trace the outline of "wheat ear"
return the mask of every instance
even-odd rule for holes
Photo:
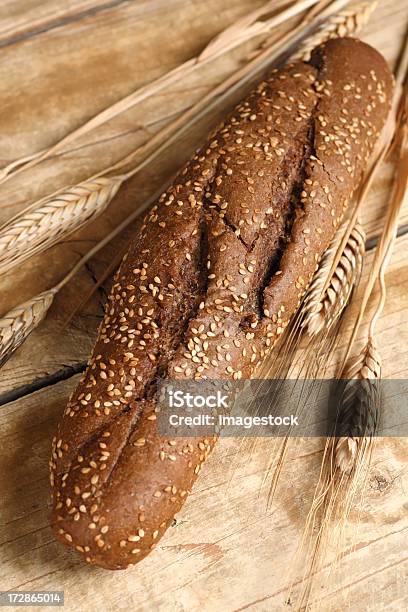
[[[124,180],[124,175],[108,178],[101,177],[83,182],[44,199],[30,207],[0,228],[0,275],[23,262],[33,255],[51,247],[70,234],[74,232],[99,215],[105,210],[116,194]]]
[[[279,363],[272,357],[266,365],[264,370],[267,378],[274,377],[280,378],[291,375],[301,361],[301,373],[307,378],[314,378],[320,373],[322,359],[326,348],[330,354],[337,343],[337,337],[332,331],[349,303],[352,292],[358,284],[360,278],[365,250],[365,231],[357,220],[336,267],[329,277],[330,281],[326,289],[326,283],[337,248],[345,230],[346,223],[339,227],[331,243],[322,258],[305,296],[299,311],[289,326],[284,339],[285,343],[279,354]],[[268,506],[272,503],[287,454],[289,441],[293,430],[289,429],[288,433],[281,440],[265,472],[262,487],[269,478]],[[296,357],[296,352],[303,332],[306,332],[310,339],[306,353]],[[290,363],[285,371],[281,364],[286,362]]]
[[[357,222],[342,255],[340,261],[333,274],[328,289],[324,288],[334,254],[345,229],[345,224],[339,227],[331,243],[322,258],[305,296],[299,311],[289,326],[279,356],[279,360],[272,358],[260,375],[269,378],[281,378],[290,377],[292,372],[300,365],[298,376],[302,375],[306,378],[314,378],[320,373],[322,357],[326,349],[333,350],[337,340],[336,336],[331,338],[334,327],[350,300],[351,293],[357,285],[360,278],[365,247],[365,233],[360,223]],[[288,451],[292,430],[291,428],[279,442],[265,471],[261,487],[269,480],[268,507],[272,503]],[[310,339],[305,353],[297,355],[297,349],[304,331]],[[272,397],[270,409],[277,400]]]
[[[315,336],[323,331],[329,332],[333,325],[339,318],[349,301],[352,292],[360,278],[365,250],[365,232],[360,223],[356,221],[342,253],[339,261],[331,276],[326,290],[325,286],[330,269],[333,255],[340,236],[344,233],[345,229],[344,225],[340,227],[330,247],[326,252],[312,281],[305,297],[302,308],[302,317],[301,326],[310,337]]]
[[[53,301],[56,291],[53,289],[43,292],[32,299],[27,301],[8,312],[4,317],[0,319],[0,367],[7,361],[10,356],[24,341],[28,336],[41,322],[45,317]]]
[[[370,321],[367,344],[357,360],[344,368],[342,377],[353,379],[380,379],[381,372],[380,357],[374,342],[375,328],[384,307],[386,297],[385,272],[390,259],[398,227],[398,220],[408,184],[408,95],[403,92],[399,112],[399,127],[396,138],[396,145],[398,157],[397,168],[389,203],[388,211],[383,231],[376,252],[371,272],[362,301],[357,319],[355,322],[344,360],[345,364],[353,345],[376,280],[378,280],[380,287],[380,298],[376,309]],[[344,413],[349,421],[357,430],[359,436],[365,436],[364,429],[367,428],[367,435],[372,435],[378,416],[368,411],[362,413],[356,408],[354,415],[350,410],[350,402],[348,402],[348,396],[343,393],[345,404]],[[335,447],[335,462],[339,467],[346,464],[344,450],[347,446],[351,448],[357,444],[351,440],[347,444],[343,441]],[[353,458],[352,453],[347,456],[352,467],[359,462]]]
[[[372,14],[378,6],[378,0],[374,0],[371,2],[361,2],[343,10],[329,19],[327,23],[312,36],[300,47],[298,52],[294,55],[294,59],[300,59],[308,61],[314,48],[332,38],[350,36],[359,32],[368,22]]]
[[[379,412],[378,390],[374,382],[381,379],[381,359],[373,337],[370,336],[365,346],[357,357],[348,364],[343,373],[342,378],[346,381],[342,392],[341,403],[339,410],[339,420],[337,424],[336,439],[332,440],[333,448],[333,467],[344,473],[350,474],[362,462],[357,460],[357,456],[362,454],[360,448],[364,447],[364,454],[370,445],[377,428]]]

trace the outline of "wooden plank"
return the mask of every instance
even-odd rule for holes
[[[32,152],[52,143],[97,113],[128,94],[143,84],[152,80],[200,52],[207,42],[220,31],[243,14],[261,4],[262,0],[233,0],[221,15],[217,14],[215,0],[205,5],[195,0],[183,4],[183,19],[178,18],[180,1],[170,3],[156,0],[150,3],[127,2],[100,13],[93,13],[76,22],[67,23],[64,27],[44,32],[41,36],[23,41],[3,50],[0,58],[1,94],[8,121],[3,121],[0,143],[0,159],[6,161]],[[49,6],[61,6],[48,2]],[[27,94],[31,101],[27,105]],[[46,121],[47,130],[42,129]]]
[[[192,0],[183,7],[183,19],[179,19],[172,3],[126,3],[9,47],[0,56],[0,94],[9,113],[0,118],[0,158],[9,159],[49,144],[106,106],[145,82],[195,54],[217,32],[254,6],[249,0],[234,0],[220,13],[214,0],[205,4]],[[0,188],[0,218],[4,220],[23,207],[26,200],[52,190],[58,185],[81,179],[121,156],[146,139],[146,132],[137,128],[148,123],[152,133],[173,114],[200,97],[211,86],[237,66],[242,53],[215,64],[123,116],[78,144],[79,148],[18,176]],[[0,394],[56,376],[87,359],[101,312],[100,295],[96,297],[66,329],[64,322],[117,251],[120,241],[104,251],[57,298],[46,321],[0,373]],[[156,189],[158,183],[167,180],[189,155],[208,128],[208,121],[204,121],[176,146],[165,152],[149,170],[136,178],[123,189],[102,218],[49,252],[26,263],[17,271],[0,279],[0,311],[5,312],[13,306],[55,284],[85,251]],[[391,61],[395,61],[404,25],[405,2],[399,0],[381,4],[367,31],[368,40],[383,50]],[[364,211],[364,223],[371,236],[377,234],[381,226],[389,183],[392,176],[392,165],[387,163],[375,184]],[[30,90],[30,102],[24,101],[24,114],[16,100],[21,99]],[[388,37],[382,25],[385,21],[396,36]],[[403,210],[401,223],[408,221],[408,205]],[[48,5],[59,10],[60,4]]]
[[[177,10],[186,4],[186,0],[174,0],[170,3],[163,0],[156,0],[152,3],[148,0],[133,2],[129,0],[4,0],[0,9],[0,47],[14,44],[23,39],[40,35],[52,29],[62,27],[70,23],[86,19],[98,13],[112,10],[124,4],[134,3],[136,12],[141,16],[148,14],[162,13],[164,9]]]
[[[212,36],[254,5],[246,0],[236,0],[221,16],[216,13],[214,6],[191,2],[183,9],[183,20],[176,20],[172,4],[165,10],[140,15],[140,7],[134,3],[82,20],[5,50],[0,59],[0,92],[8,117],[1,125],[0,158],[4,163],[22,155],[29,154],[51,144],[98,112],[145,83],[196,54]],[[3,187],[0,194],[0,221],[4,221],[23,208],[26,202],[50,192],[59,186],[80,180],[108,165],[141,143],[140,127],[146,126],[151,131],[166,118],[196,100],[213,84],[222,80],[237,64],[230,60],[216,63],[212,70],[200,70],[196,76],[183,81],[163,95],[156,96],[150,103],[139,106],[89,137],[78,142],[80,149],[76,156],[72,151],[63,159],[54,159],[32,172],[25,173]],[[202,139],[205,131],[195,130],[196,141],[188,144],[187,155]],[[404,3],[399,0],[394,8],[395,20],[401,23],[399,7]],[[398,46],[395,42],[389,59],[394,60]],[[88,146],[96,140],[101,146]],[[30,104],[26,103],[29,90]]]
[[[263,475],[274,450],[274,440],[265,439],[243,444],[237,439],[222,439],[205,466],[196,487],[177,519],[177,525],[168,532],[155,551],[137,567],[125,572],[114,573],[88,567],[75,555],[54,541],[48,525],[49,498],[48,494],[47,465],[51,439],[59,415],[78,376],[0,408],[0,558],[1,566],[0,589],[65,589],[67,610],[98,610],[106,606],[150,610],[210,609],[215,610],[277,610],[284,606],[291,577],[289,572],[311,500],[321,458],[322,443],[319,439],[293,440],[273,509],[266,510],[267,487],[261,490]],[[408,601],[404,582],[407,578],[406,537],[408,526],[404,492],[408,484],[405,463],[407,444],[406,439],[389,439],[377,442],[365,503],[350,517],[350,530],[342,552],[343,558],[335,573],[320,572],[317,577],[318,592],[325,610],[334,611],[347,602],[351,608],[377,612],[393,609],[404,609]],[[391,347],[393,337],[404,331],[404,321],[388,326],[388,314],[380,324]],[[390,293],[403,293],[403,287],[397,284]],[[357,515],[363,520],[357,530]],[[383,342],[382,351],[387,354],[387,347]]]

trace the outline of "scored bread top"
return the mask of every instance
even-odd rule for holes
[[[51,472],[54,500],[54,529],[58,538],[76,548],[88,561],[109,568],[125,568],[142,558],[153,548],[179,510],[215,440],[211,439],[159,438],[156,429],[155,383],[162,377],[181,380],[208,378],[238,380],[251,377],[282,333],[296,309],[366,167],[370,155],[389,112],[393,80],[384,59],[372,48],[354,39],[336,39],[316,48],[309,63],[299,62],[276,71],[242,102],[182,171],[146,217],[115,278],[96,345],[88,367],[63,414],[53,446]]]

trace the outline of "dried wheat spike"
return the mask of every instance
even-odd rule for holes
[[[333,258],[336,251],[337,244],[339,243],[345,230],[345,226],[343,223],[337,230],[329,246],[324,253],[320,261],[317,269],[307,291],[303,301],[302,312],[302,326],[303,328],[307,327],[309,320],[315,312],[319,312],[321,308],[320,306],[327,278],[330,272]]]
[[[311,507],[307,515],[301,550],[307,545],[310,555],[310,565],[304,575],[305,581],[296,609],[307,610],[315,572],[323,566],[324,554],[329,544],[340,551],[345,526],[357,495],[361,495],[370,465],[374,439],[380,407],[379,381],[381,376],[381,361],[373,339],[369,334],[368,341],[361,353],[344,370],[342,374],[344,386],[338,409],[338,421],[336,434],[327,439],[324,452],[322,467]],[[335,529],[331,529],[335,520]]]
[[[325,254],[313,279],[304,302],[302,318],[302,326],[310,336],[315,336],[323,330],[328,331],[341,314],[349,301],[352,292],[360,277],[365,251],[365,233],[360,223],[357,221],[345,246],[339,262],[331,278],[330,283],[326,290],[322,293],[327,280],[327,276],[330,271],[333,256],[340,238],[344,230],[342,226],[336,233],[335,237]]]
[[[378,0],[374,0],[371,2],[362,2],[354,5],[330,17],[315,34],[308,38],[293,57],[294,60],[298,60],[309,61],[313,48],[326,41],[331,38],[351,36],[359,32],[369,20],[371,16],[378,4]]]
[[[109,178],[99,178],[88,180],[64,190],[41,201],[19,214],[0,228],[0,274],[12,269],[33,255],[45,250],[63,239],[103,212],[116,194],[124,179],[121,175]]]
[[[343,376],[346,380],[342,395],[339,411],[339,420],[340,436],[336,441],[334,452],[334,464],[341,472],[350,473],[355,466],[356,458],[362,447],[367,445],[376,431],[379,413],[379,395],[378,382],[381,377],[381,359],[372,337],[370,337],[365,347],[358,356],[345,370]]]
[[[0,319],[0,368],[10,358],[13,353],[42,321],[45,317],[52,303],[57,290],[51,289],[40,294],[9,311],[5,316]]]

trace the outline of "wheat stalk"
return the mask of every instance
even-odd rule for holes
[[[333,435],[327,439],[324,451],[321,470],[312,505],[308,514],[302,539],[297,554],[297,560],[301,559],[303,570],[303,589],[296,609],[307,609],[314,576],[322,562],[323,554],[334,540],[339,551],[345,525],[357,494],[362,493],[370,465],[376,429],[380,410],[379,383],[381,376],[381,360],[374,339],[375,326],[384,306],[386,294],[384,275],[390,257],[398,226],[398,216],[403,202],[408,180],[408,150],[407,97],[403,89],[408,63],[408,52],[406,47],[396,75],[396,88],[393,112],[393,121],[389,123],[388,131],[381,150],[372,167],[348,225],[349,232],[353,229],[361,202],[368,190],[380,163],[394,146],[397,150],[398,159],[397,170],[387,210],[386,220],[359,311],[343,363],[347,360],[376,280],[380,283],[380,297],[377,308],[369,324],[367,343],[357,358],[341,369],[345,384],[338,412],[338,421]],[[323,286],[323,293],[329,284],[350,234],[346,232],[329,266],[332,253],[323,261],[327,279]],[[287,442],[282,446],[278,459],[278,473],[287,451]],[[323,273],[314,298],[322,294]],[[309,550],[310,561],[307,566],[304,561],[302,552]],[[332,521],[336,516],[338,520],[336,531],[332,531]]]
[[[374,439],[377,428],[380,411],[380,397],[381,359],[373,338],[370,335],[361,353],[342,371],[343,387],[337,411],[333,434],[327,439],[323,455],[320,477],[308,515],[300,547],[298,551],[298,557],[306,547],[310,550],[310,564],[305,566],[303,577],[304,584],[296,609],[307,609],[313,582],[313,578],[322,562],[323,556],[329,545],[335,545],[336,553],[340,550],[345,527],[357,495],[362,496],[371,461]],[[332,532],[332,522],[336,520],[336,529]],[[308,547],[308,539],[314,540],[313,545]]]
[[[0,367],[6,362],[11,355],[25,340],[28,336],[41,322],[45,317],[53,301],[56,291],[55,289],[43,292],[13,309],[0,319]]]
[[[371,2],[362,2],[354,5],[332,16],[324,26],[304,43],[293,57],[297,59],[308,61],[314,48],[332,38],[350,36],[359,32],[368,22],[372,14],[378,6],[378,0],[374,0]]]
[[[343,363],[346,362],[361,323],[376,280],[380,283],[380,299],[369,325],[367,344],[356,360],[344,368],[342,378],[368,380],[379,379],[381,375],[381,367],[380,356],[374,342],[375,327],[384,307],[386,297],[385,272],[390,259],[397,232],[399,214],[404,201],[408,182],[408,127],[407,123],[408,109],[408,95],[404,92],[400,102],[397,137],[397,152],[398,156],[397,169],[394,179],[394,184],[389,201],[386,219],[380,241],[377,247],[372,268],[348,345]],[[377,420],[377,415],[368,410],[362,412],[357,405],[353,413],[350,398],[353,394],[351,390],[349,395],[345,387],[343,413],[358,432],[360,436],[365,436],[364,429],[372,436]],[[335,463],[339,466],[344,464],[344,450],[346,446],[352,448],[356,446],[353,436],[349,435],[350,441],[336,446],[335,453]],[[349,459],[354,459],[350,454]]]
[[[312,6],[320,3],[320,0],[302,0],[293,4],[276,14],[276,0],[269,0],[265,5],[251,12],[227,28],[208,43],[204,50],[197,56],[192,58],[144,86],[138,89],[101,112],[50,147],[25,157],[15,160],[0,170],[0,184],[25,169],[33,167],[42,161],[62,151],[67,145],[125,112],[131,108],[190,74],[205,65],[253,38],[261,36],[290,19],[303,12]]]
[[[63,238],[77,230],[103,212],[116,194],[124,180],[124,176],[91,179],[46,198],[30,207],[0,228],[0,275],[18,265],[33,255],[53,246]]]
[[[331,261],[337,244],[345,229],[344,225],[339,228],[332,243],[326,252],[316,272],[305,297],[302,309],[302,318],[301,327],[311,337],[315,336],[323,331],[329,332],[333,325],[339,318],[349,301],[352,292],[360,278],[365,250],[365,233],[361,224],[357,221],[349,237],[337,265],[330,278],[330,282],[325,290],[325,286],[331,265]]]

